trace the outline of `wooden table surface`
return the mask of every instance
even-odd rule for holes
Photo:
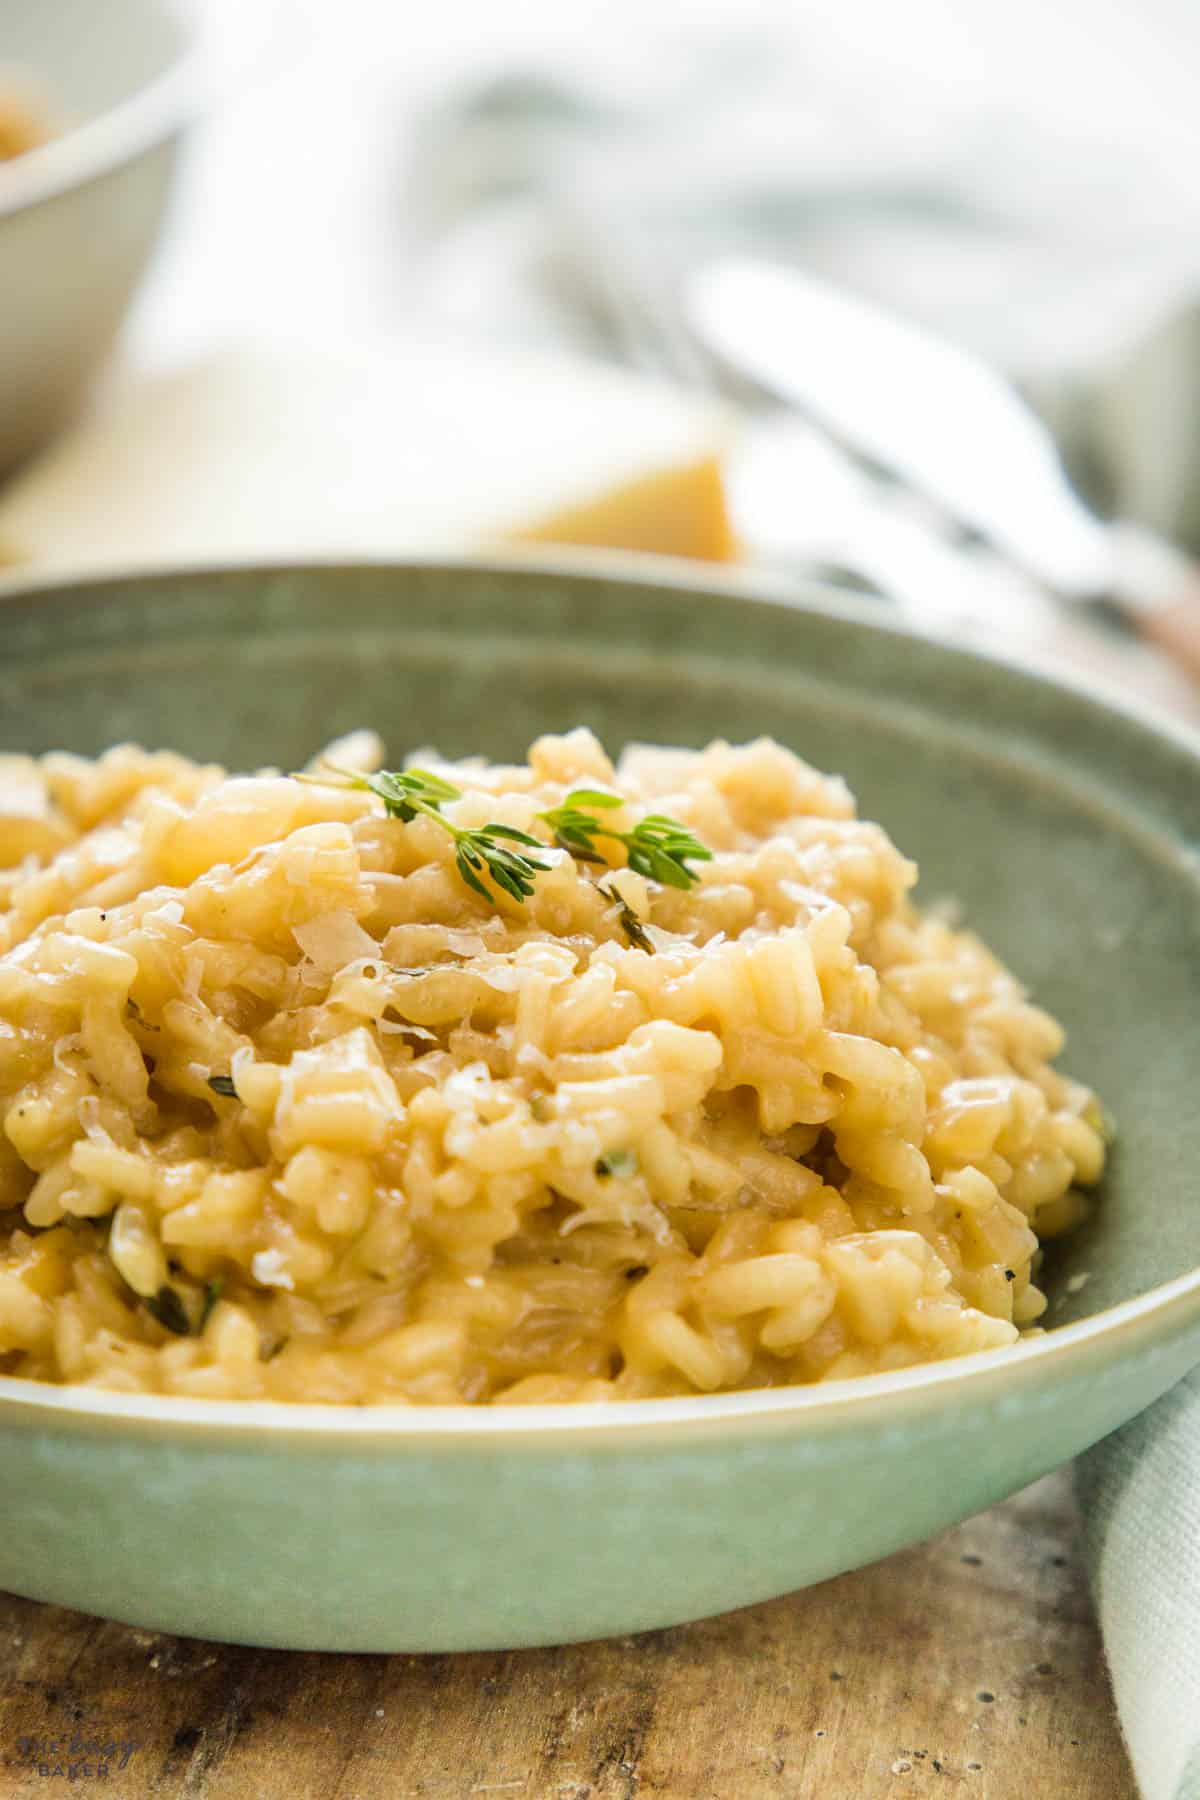
[[[538,1800],[905,1800],[946,1794],[988,1800],[1135,1800],[1076,1547],[1069,1478],[1060,1473],[923,1546],[807,1591],[693,1626],[558,1649],[462,1655],[324,1655],[257,1651],[156,1635],[0,1595],[0,1794],[7,1800],[53,1800],[60,1794],[163,1800]],[[102,1772],[95,1745],[117,1744]]]

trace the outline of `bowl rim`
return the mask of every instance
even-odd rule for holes
[[[232,576],[264,581],[288,575],[361,571],[436,575],[463,572],[648,585],[679,594],[708,594],[718,599],[843,620],[885,637],[915,640],[943,654],[1001,670],[1038,687],[1064,693],[1185,753],[1200,771],[1200,723],[1157,711],[1152,703],[1118,684],[1114,677],[1091,670],[1060,670],[1044,652],[1022,655],[1015,646],[999,641],[966,641],[919,619],[890,613],[868,595],[812,575],[797,576],[727,564],[704,564],[687,557],[609,547],[555,545],[532,540],[489,541],[473,548],[433,543],[393,554],[369,553],[353,556],[340,552],[234,557],[219,552],[128,564],[82,561],[43,569],[18,563],[0,566],[0,608],[32,599],[48,605],[82,587],[117,585],[140,587]]]
[[[1137,1354],[1200,1323],[1200,1261],[1192,1269],[1094,1314],[1006,1346],[894,1371],[815,1384],[652,1399],[506,1406],[318,1403],[138,1394],[0,1375],[0,1424],[124,1431],[277,1440],[292,1438],[398,1449],[445,1443],[486,1445],[500,1437],[531,1451],[558,1437],[577,1448],[648,1436],[669,1427],[671,1437],[729,1437],[734,1430],[808,1429],[899,1423],[901,1412],[936,1411],[952,1398],[982,1402],[1029,1390],[1051,1363],[1078,1372],[1117,1339],[1123,1354]],[[256,577],[338,569],[432,573],[461,571],[651,583],[679,593],[700,593],[845,621],[1006,671],[1112,714],[1186,753],[1200,771],[1200,731],[1088,673],[1059,673],[1004,646],[957,642],[908,619],[880,616],[871,603],[813,578],[787,584],[750,570],[710,571],[684,559],[635,553],[522,545],[467,552],[350,558],[343,556],[197,561],[180,564],[47,572],[0,583],[0,608],[24,598],[66,597],[82,586],[190,581],[227,574]]]
[[[894,1371],[814,1384],[662,1398],[509,1406],[321,1403],[131,1394],[74,1384],[47,1384],[24,1378],[0,1377],[0,1426],[30,1424],[44,1431],[55,1426],[108,1430],[117,1437],[129,1426],[158,1435],[253,1437],[272,1442],[292,1438],[400,1449],[444,1443],[460,1448],[504,1438],[532,1451],[560,1438],[568,1449],[670,1432],[671,1437],[723,1439],[760,1432],[899,1425],[902,1417],[942,1410],[951,1402],[983,1404],[1024,1394],[1054,1375],[1079,1374],[1117,1340],[1121,1355],[1133,1355],[1200,1323],[1200,1266],[1170,1280],[1087,1318],[1005,1346]]]
[[[177,25],[179,37],[166,68],[102,113],[23,153],[6,166],[0,185],[0,221],[101,178],[177,134],[203,106],[214,75],[209,32],[205,28],[198,0],[156,0],[159,10]]]

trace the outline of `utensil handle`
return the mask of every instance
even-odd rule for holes
[[[1200,683],[1200,563],[1157,534],[1141,527],[1122,522],[1113,525],[1114,601],[1132,628],[1171,659],[1194,682]]]
[[[1196,682],[1200,684],[1200,574],[1191,590],[1175,600],[1138,613],[1134,621],[1143,635],[1167,655]]]

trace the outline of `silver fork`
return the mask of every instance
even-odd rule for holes
[[[675,284],[648,247],[643,248],[627,226],[617,226],[598,206],[588,205],[586,221],[577,199],[556,220],[560,278],[566,282],[570,299],[624,365],[734,406],[751,419],[731,457],[727,487],[736,532],[756,562],[782,575],[799,578],[834,575],[877,592],[923,623],[968,632],[977,626],[1021,637],[1044,628],[1057,609],[1047,592],[1006,561],[981,547],[965,550],[949,540],[932,509],[910,490],[872,476],[821,431],[767,398],[761,388],[709,355],[690,330],[677,301]]]

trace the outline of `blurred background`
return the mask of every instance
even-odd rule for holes
[[[931,610],[968,627],[981,608],[1033,645],[1064,617],[1039,566],[981,542],[970,517],[929,499],[901,466],[696,337],[688,285],[730,256],[803,273],[979,355],[1032,403],[1090,509],[1140,528],[1137,585],[1191,599],[1191,568],[1167,547],[1200,554],[1200,12],[1191,0],[1005,0],[842,0],[833,8],[764,0],[535,0],[513,8],[462,0],[417,9],[377,0],[221,0],[181,9],[122,0],[0,0],[0,66],[39,97],[64,149],[91,103],[79,63],[120,89],[122,61],[163,11],[184,22],[189,75],[171,122],[187,135],[162,239],[87,414],[72,393],[0,492],[0,539],[15,566],[158,553],[405,549],[424,541],[484,542],[506,531],[719,557],[799,571],[818,566],[885,589],[894,567],[898,601],[960,581],[963,604]],[[0,366],[37,363],[4,246],[16,223],[55,204],[15,189],[37,152],[0,165]],[[54,280],[86,306],[92,263],[120,225],[87,223],[73,258],[58,244]],[[960,401],[945,408],[943,438],[978,455],[995,422]],[[892,436],[925,405],[897,380]],[[712,465],[718,469],[732,517],[713,521]],[[815,325],[799,312],[794,330],[812,365]],[[1100,613],[1075,604],[1070,627],[1099,632]],[[902,341],[872,389],[879,401],[905,353]],[[637,490],[686,466],[691,484]],[[752,351],[762,329],[753,314],[737,322]],[[1118,658],[1141,657],[1132,639],[1113,640]],[[1170,671],[1160,691],[1191,705]],[[622,489],[624,520],[604,506]],[[444,498],[458,479],[471,503]]]
[[[1200,548],[1200,368],[1195,357],[1194,297],[1200,282],[1200,14],[1190,0],[1068,0],[1052,10],[1034,0],[843,1],[834,9],[776,0],[611,0],[498,8],[480,0],[445,0],[434,9],[355,0],[334,8],[299,1],[276,10],[276,50],[288,65],[231,105],[197,158],[172,257],[144,318],[176,332],[302,318],[316,331],[402,330],[414,316],[502,342],[555,335],[587,349],[611,348],[575,293],[557,231],[651,233],[672,260],[751,240],[900,308],[997,360],[1063,422],[1078,464],[1105,494]],[[247,31],[247,6],[234,6],[232,32]],[[611,216],[592,216],[597,189]]]

